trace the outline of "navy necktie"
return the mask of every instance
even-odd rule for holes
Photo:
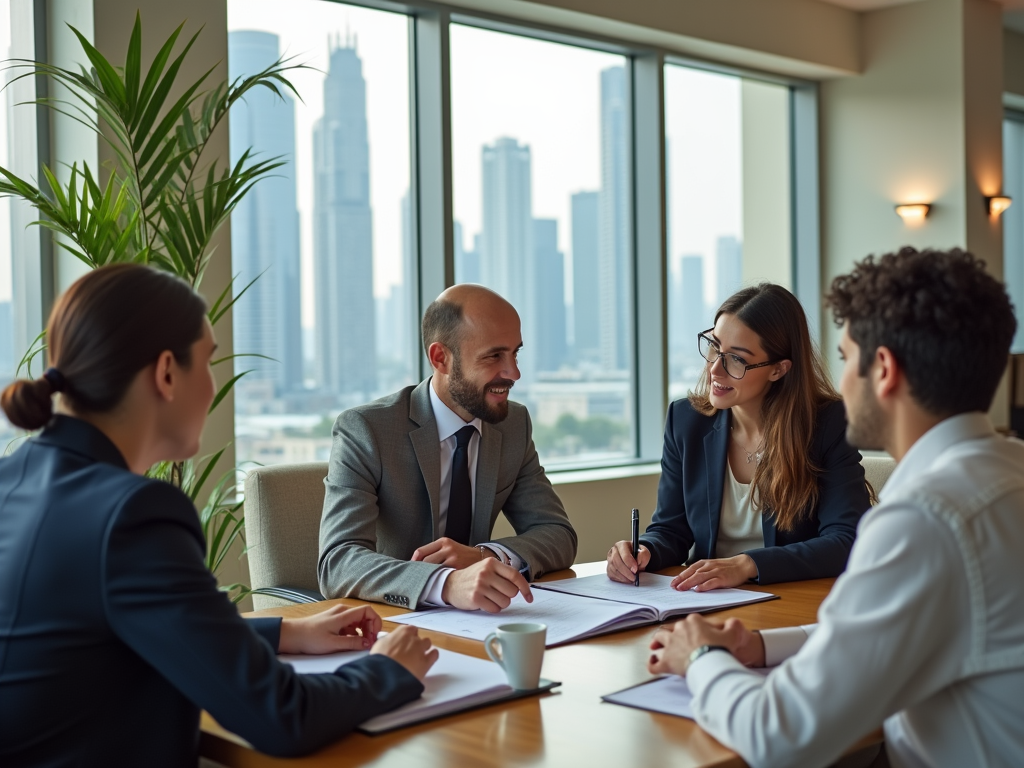
[[[456,433],[456,447],[453,455],[451,478],[445,536],[463,545],[469,545],[472,519],[472,493],[469,472],[468,450],[470,439],[476,431],[475,426],[467,425]]]

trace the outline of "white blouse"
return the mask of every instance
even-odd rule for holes
[[[736,479],[731,466],[727,461],[718,535],[715,556],[719,558],[732,557],[752,549],[759,549],[765,547],[761,513],[753,509],[751,494],[752,485],[741,483]]]

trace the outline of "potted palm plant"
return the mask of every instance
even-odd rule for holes
[[[34,101],[88,126],[111,148],[113,159],[98,170],[74,161],[64,182],[45,165],[36,184],[0,166],[0,195],[21,198],[40,212],[37,224],[56,233],[55,242],[91,268],[119,262],[142,262],[176,274],[198,289],[213,257],[213,237],[252,186],[284,163],[280,158],[257,158],[249,149],[233,165],[207,155],[208,144],[235,104],[254,88],[267,88],[280,97],[283,89],[298,95],[285,73],[300,66],[282,59],[258,73],[209,86],[212,67],[192,83],[177,84],[178,74],[199,33],[178,46],[184,22],[162,44],[148,68],[142,66],[142,23],[137,13],[123,66],[115,67],[78,30],[71,26],[91,66],[78,72],[43,62],[14,58],[3,63],[12,81],[42,75],[63,86],[65,97]],[[207,564],[216,575],[232,545],[243,536],[242,500],[237,492],[237,469],[215,477],[214,472],[227,447],[199,460],[155,465],[149,473],[178,485],[196,503],[207,541]],[[234,291],[230,283],[211,304],[208,317],[215,326],[251,284]],[[31,375],[33,361],[46,347],[42,334],[25,354],[18,369]],[[230,376],[216,394],[210,411],[216,408],[246,371]],[[223,587],[236,602],[251,591],[237,582]],[[245,354],[220,358],[214,365],[226,365]]]

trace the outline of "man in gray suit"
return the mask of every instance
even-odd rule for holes
[[[572,565],[578,540],[560,501],[546,477],[532,440],[532,427],[526,407],[509,401],[509,391],[520,375],[516,360],[522,341],[519,316],[509,302],[482,286],[463,284],[447,289],[427,308],[422,325],[424,347],[434,371],[432,378],[371,403],[345,411],[336,420],[320,534],[319,585],[326,598],[353,597],[415,608],[439,605],[498,613],[519,593],[532,602],[528,581],[544,573]],[[489,541],[496,517],[502,510],[518,535]]]

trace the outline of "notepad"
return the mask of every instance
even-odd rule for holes
[[[419,699],[366,721],[359,726],[359,730],[371,734],[379,734],[409,725],[489,704],[535,694],[552,689],[561,683],[541,679],[539,688],[528,691],[519,691],[509,687],[504,671],[493,662],[438,648],[439,658],[429,671],[424,682],[425,690]],[[279,660],[290,665],[301,674],[316,674],[333,673],[338,667],[365,657],[368,651],[311,656],[307,655],[279,655]]]
[[[603,574],[534,584],[533,589],[557,591],[566,594],[625,603],[649,609],[652,617],[650,621],[662,622],[675,616],[714,610],[773,599],[776,595],[741,589],[718,589],[702,592],[674,590],[670,585],[674,577],[657,574],[640,573],[640,586],[613,581]]]
[[[533,585],[533,603],[527,603],[521,595],[516,596],[509,607],[496,614],[447,608],[440,608],[389,617],[390,621],[481,641],[501,624],[513,622],[540,622],[547,625],[547,643],[549,647],[629,628],[663,621],[668,617],[772,599],[775,595],[744,590],[717,590],[707,593],[677,592],[665,587],[672,577],[644,573],[641,587],[617,584],[603,575]],[[616,586],[631,590],[633,601],[627,601]],[[602,580],[612,588],[601,585],[597,580]],[[571,582],[580,582],[582,586],[574,587]]]
[[[647,681],[643,683],[601,697],[603,701],[629,707],[687,718],[694,719],[692,708],[692,695],[684,676],[668,675]],[[766,676],[773,668],[757,668],[750,671]]]

